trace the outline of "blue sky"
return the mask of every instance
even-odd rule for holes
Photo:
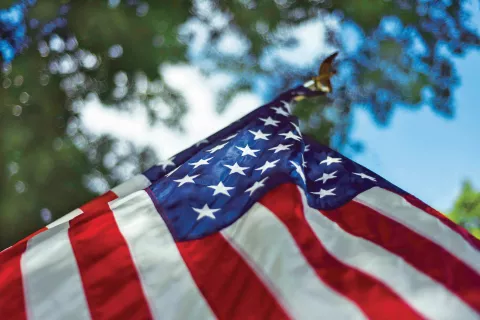
[[[397,108],[389,127],[381,128],[374,124],[369,115],[364,110],[356,110],[352,132],[352,138],[365,141],[366,151],[353,157],[356,161],[378,173],[393,183],[416,196],[437,209],[447,213],[460,191],[463,179],[469,179],[476,188],[480,189],[480,86],[479,82],[480,70],[480,50],[469,52],[467,56],[454,59],[461,84],[454,92],[455,104],[455,116],[451,119],[445,119],[434,113],[428,105],[415,112]],[[475,29],[480,30],[480,3],[469,1],[469,8],[473,14],[469,22]]]
[[[456,113],[454,119],[445,119],[434,113],[429,106],[425,106],[418,111],[414,112],[397,108],[389,127],[381,128],[374,124],[370,116],[364,110],[356,110],[352,137],[361,140],[365,143],[366,149],[364,153],[356,155],[353,159],[383,176],[393,183],[418,197],[439,210],[447,211],[460,191],[462,180],[467,178],[471,180],[476,187],[480,189],[480,86],[479,82],[480,70],[480,51],[475,51],[460,59],[456,59],[457,70],[461,80],[461,85],[455,92]]]

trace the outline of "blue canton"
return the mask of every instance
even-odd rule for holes
[[[305,191],[309,205],[317,209],[326,210],[337,208],[351,200],[360,193],[376,186],[400,192],[400,190],[379,176],[331,149],[318,143],[301,133],[298,119],[291,114],[294,98],[301,95],[310,96],[321,94],[300,86],[281,95],[273,101],[259,108],[233,124],[171,158],[162,162],[144,173],[153,183],[147,190],[155,203],[176,241],[198,239],[218,231],[232,224],[270,190],[283,183],[295,183]]]

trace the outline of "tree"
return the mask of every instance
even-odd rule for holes
[[[83,129],[78,117],[86,101],[98,98],[106,108],[128,109],[139,104],[148,110],[152,124],[169,126],[173,130],[182,130],[182,117],[188,110],[181,94],[170,87],[162,77],[162,65],[194,63],[208,76],[220,73],[228,75],[230,82],[219,92],[218,111],[223,111],[232,97],[241,91],[260,91],[265,100],[312,76],[321,60],[335,48],[342,53],[335,82],[335,92],[328,97],[304,102],[295,111],[302,120],[303,129],[324,143],[348,153],[360,150],[360,145],[348,137],[352,108],[359,106],[367,108],[378,123],[387,124],[395,107],[417,108],[428,103],[440,115],[451,117],[454,109],[450,92],[459,83],[451,58],[479,46],[480,37],[469,24],[467,1],[371,0],[366,3],[356,0],[334,1],[329,0],[299,1],[206,0],[186,1],[92,0],[62,2],[39,1],[28,13],[27,33],[33,41],[11,64],[4,65],[0,95],[4,103],[0,110],[0,226],[4,226],[0,232],[0,248],[8,245],[43,225],[39,211],[57,218],[131,174],[133,167],[140,171],[156,162],[156,155],[149,149],[138,150],[133,146],[110,137],[92,137]],[[279,50],[292,51],[300,40],[295,35],[296,28],[324,22],[326,41],[325,50],[308,57],[300,64],[284,57]],[[323,43],[323,32],[312,32],[310,41]],[[170,111],[165,114],[158,112],[158,105],[167,105]]]
[[[475,237],[480,238],[480,191],[474,189],[474,188],[469,180],[463,182],[462,190],[455,202],[452,210],[450,211],[449,216],[451,219],[471,232]]]

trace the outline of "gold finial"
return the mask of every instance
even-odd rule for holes
[[[332,91],[332,88],[330,78],[337,73],[332,67],[333,62],[339,52],[335,52],[326,58],[321,64],[319,68],[317,76],[312,77],[312,79],[304,84],[304,86],[312,90],[328,93]],[[293,99],[297,101],[302,100],[306,97],[302,96],[299,96]]]
[[[319,74],[311,79],[314,81],[314,86],[316,89],[327,93],[332,91],[332,88],[330,80],[331,77],[336,74],[336,71],[332,68],[332,64],[334,60],[338,54],[338,52],[335,52],[324,60],[320,66],[318,73]]]

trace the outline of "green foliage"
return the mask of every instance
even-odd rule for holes
[[[480,190],[475,190],[471,183],[469,181],[465,181],[463,184],[461,193],[456,200],[452,210],[450,211],[449,216],[452,220],[464,227],[468,230],[476,237],[480,239]]]
[[[451,57],[480,46],[479,35],[468,25],[467,0],[457,1],[394,0],[296,1],[208,0],[186,1],[90,0],[39,1],[29,15],[43,25],[55,17],[62,5],[70,5],[67,27],[55,30],[53,35],[43,36],[33,27],[29,31],[33,41],[28,49],[2,71],[0,97],[3,102],[0,112],[0,249],[43,226],[39,213],[42,208],[50,209],[55,219],[136,172],[142,171],[157,160],[150,149],[141,149],[107,136],[95,138],[86,131],[79,118],[85,103],[97,98],[107,108],[130,109],[133,104],[145,107],[152,123],[182,130],[182,116],[189,111],[181,94],[170,87],[159,70],[165,65],[195,64],[207,75],[222,73],[230,76],[230,84],[220,89],[217,109],[220,113],[239,91],[259,91],[267,99],[313,76],[321,60],[335,49],[341,52],[334,93],[327,98],[304,101],[295,111],[302,120],[303,129],[323,143],[351,150],[360,150],[358,143],[349,140],[348,131],[351,124],[351,111],[357,104],[367,108],[379,124],[386,124],[397,106],[416,108],[429,103],[439,115],[453,116],[452,91],[458,83]],[[294,63],[274,53],[280,50],[293,50],[298,40],[293,33],[296,27],[323,20],[326,24],[326,50],[303,58],[303,64]],[[318,29],[308,36],[310,42],[323,42],[323,33]],[[165,103],[172,110],[167,115],[159,114],[154,106]],[[227,39],[233,39],[242,44],[233,50]]]

